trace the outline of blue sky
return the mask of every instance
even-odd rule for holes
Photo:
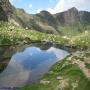
[[[64,11],[72,7],[76,7],[77,9],[82,10],[90,11],[90,0],[10,0],[10,1],[14,6],[18,8],[22,8],[27,12],[31,14],[39,13],[41,10],[46,10],[53,14],[56,13]]]

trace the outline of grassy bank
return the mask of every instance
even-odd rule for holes
[[[77,34],[77,36],[72,36],[70,33],[70,36],[57,35],[51,34],[47,34],[35,31],[36,30],[27,30],[16,26],[10,23],[0,22],[0,45],[12,45],[17,44],[30,43],[34,41],[34,42],[43,41],[52,41],[50,42],[57,43],[63,45],[73,46],[81,48],[86,48],[84,47],[90,48],[90,32],[89,30],[85,31],[84,31],[81,33]]]
[[[5,24],[1,23],[0,28],[0,45],[9,44],[21,44],[23,42],[28,43],[29,42],[30,43],[32,41],[41,41],[45,40],[54,42],[62,44],[64,44],[68,42],[68,39],[66,39],[58,35],[50,34],[41,33],[33,30],[26,30],[22,28],[17,27],[9,23],[3,23]]]

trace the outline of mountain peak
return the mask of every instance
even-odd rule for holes
[[[44,10],[39,13],[41,14],[51,14],[47,11]]]
[[[52,16],[48,11],[42,10],[44,11],[39,11],[41,12],[35,15],[44,16],[42,17],[46,16],[44,17]]]
[[[79,10],[75,7],[73,7],[68,10],[69,11],[74,11],[74,12]]]
[[[79,22],[79,11],[74,7],[71,8],[67,10],[67,11],[56,14],[56,16],[60,23],[64,25],[77,25],[78,23],[76,22]]]

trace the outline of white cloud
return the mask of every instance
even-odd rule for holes
[[[37,9],[36,13],[41,13],[39,12],[43,10],[41,9]]]
[[[73,5],[74,6],[75,6],[79,9],[81,9],[85,7],[86,5],[86,1],[84,0],[74,0],[72,1]],[[69,1],[70,1],[71,0],[69,0]]]
[[[59,2],[57,4],[54,9],[55,9],[55,12],[63,11],[64,9],[65,4],[65,0],[59,0]]]
[[[46,10],[53,14],[55,13],[55,10],[51,9],[53,8],[49,8]]]
[[[64,10],[65,0],[58,0],[58,2],[54,8],[49,8],[46,10],[53,14],[56,13],[60,12]]]
[[[62,59],[68,55],[69,55],[69,53],[63,50],[58,49],[53,47],[52,47],[46,51],[49,53],[54,52],[54,53],[58,59]]]
[[[29,8],[32,8],[32,4],[29,4]]]
[[[13,1],[14,0],[10,0],[11,4]]]
[[[80,10],[85,8],[86,4],[85,5],[86,1],[87,0],[66,0],[68,1],[64,0],[56,0],[58,1],[54,8],[49,8],[46,10],[53,14],[56,13],[64,11],[72,7],[75,7],[79,9]]]

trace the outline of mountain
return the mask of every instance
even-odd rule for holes
[[[55,14],[56,18],[59,20],[60,24],[65,25],[78,25],[79,23],[84,24],[90,24],[90,12],[84,11],[79,11],[74,7],[72,7],[72,8],[64,12],[59,13]]]
[[[53,33],[57,34],[62,32],[59,29],[59,27],[67,27],[67,26],[71,27],[74,26],[72,27],[78,26],[76,27],[80,26],[85,25],[90,25],[90,12],[84,11],[79,11],[74,7],[73,7],[70,9],[66,11],[54,14],[51,14],[47,11],[42,11],[39,13],[31,15],[33,14],[29,14],[27,13],[22,9],[15,8],[14,6],[10,5],[12,4],[8,1],[10,0],[0,0],[0,21],[8,21],[13,23],[19,26],[26,28],[26,27],[30,29],[36,30],[42,32],[49,33]]]
[[[79,14],[81,23],[86,25],[90,25],[90,12],[84,11],[80,11]]]
[[[79,13],[77,9],[73,7],[74,8],[72,8],[67,11],[55,14],[55,15],[57,19],[58,21],[59,19],[59,23],[62,25],[74,25],[78,24],[79,20]]]

